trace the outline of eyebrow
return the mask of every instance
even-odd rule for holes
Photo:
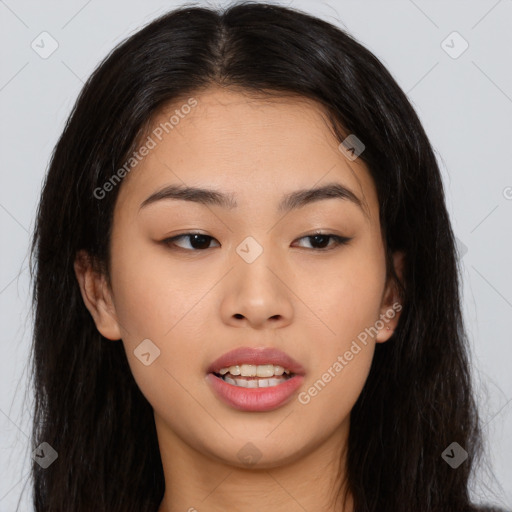
[[[221,192],[211,189],[194,187],[176,184],[165,187],[152,194],[142,202],[140,209],[161,200],[184,200],[206,205],[218,206],[227,209],[232,210],[238,206],[233,194]],[[308,189],[301,189],[286,194],[281,200],[278,206],[278,212],[283,213],[300,208],[317,201],[334,198],[343,200],[347,200],[358,206],[367,217],[368,215],[361,200],[349,189],[340,183],[332,182],[320,187]]]

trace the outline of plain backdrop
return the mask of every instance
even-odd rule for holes
[[[412,102],[434,147],[443,175],[449,212],[458,241],[463,272],[464,314],[470,338],[473,374],[484,427],[488,463],[476,475],[472,490],[476,501],[490,501],[512,510],[512,341],[510,321],[512,317],[512,163],[512,1],[333,0],[321,2],[305,1],[274,2],[303,9],[343,28],[374,53],[390,71]],[[0,0],[0,37],[2,62],[0,69],[1,147],[0,224],[2,244],[0,274],[1,355],[0,365],[0,512],[12,512],[21,498],[21,511],[32,511],[28,474],[31,455],[30,428],[32,400],[27,364],[31,340],[30,281],[27,256],[34,215],[49,158],[80,89],[99,62],[115,45],[152,19],[182,3],[159,0],[140,2],[129,0],[80,0],[56,1]],[[224,6],[227,2],[196,2],[200,5]],[[44,55],[58,45],[52,55]]]

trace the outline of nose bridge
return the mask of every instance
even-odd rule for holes
[[[266,237],[262,245],[255,237],[247,236],[235,249],[236,257],[234,261],[235,267],[230,277],[223,307],[227,309],[223,312],[230,318],[244,316],[249,323],[260,324],[271,318],[290,319],[292,311],[289,289],[285,286],[286,278],[286,273],[283,267],[284,261],[280,259],[276,250],[270,247],[270,237]]]
[[[237,246],[235,251],[237,256],[236,263],[236,271],[238,283],[250,288],[253,293],[270,293],[276,297],[280,292],[275,273],[280,271],[278,267],[275,248],[271,248],[270,243],[270,237],[266,237],[262,244],[252,236],[248,236]]]

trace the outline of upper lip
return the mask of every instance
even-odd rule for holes
[[[268,364],[279,365],[295,374],[304,375],[305,371],[301,364],[296,361],[290,356],[279,349],[268,347],[253,348],[249,347],[240,347],[224,354],[211,363],[207,370],[208,373],[217,373],[223,368],[228,368],[231,366],[244,364],[261,365]]]

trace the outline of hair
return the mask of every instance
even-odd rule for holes
[[[396,331],[387,343],[377,344],[368,379],[351,412],[346,481],[353,496],[355,512],[422,512],[483,510],[471,505],[468,482],[483,450],[480,422],[473,394],[466,334],[462,320],[456,247],[445,202],[441,176],[432,147],[410,102],[387,70],[373,54],[340,28],[300,11],[274,5],[243,2],[222,10],[187,5],[161,16],[121,43],[103,60],[84,85],[52,155],[39,204],[31,249],[31,273],[33,280],[34,333],[31,357],[35,398],[32,438],[33,447],[47,441],[58,453],[58,459],[46,469],[32,463],[33,499],[36,512],[99,511],[120,512],[156,512],[164,494],[164,479],[152,408],[133,379],[122,344],[107,340],[98,331],[82,299],[73,264],[78,252],[84,249],[98,269],[108,277],[110,269],[110,237],[114,207],[120,186],[115,187],[99,201],[95,194],[125,162],[156,114],[168,104],[216,85],[270,98],[286,95],[311,99],[324,109],[340,142],[350,132],[363,141],[366,148],[359,158],[367,165],[376,187],[388,275],[398,282],[403,308]],[[456,440],[468,453],[468,459],[455,470],[441,459],[442,451]],[[392,253],[401,250],[407,255],[401,281],[392,266]]]

